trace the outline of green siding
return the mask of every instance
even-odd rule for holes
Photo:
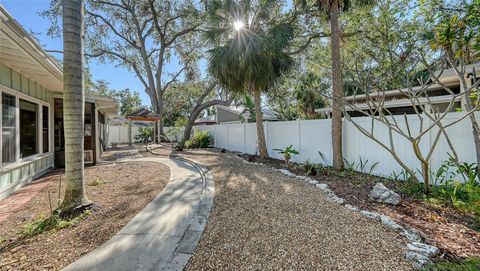
[[[21,92],[27,95],[29,95],[29,79],[27,77],[23,76],[21,76]]]
[[[12,79],[13,81],[12,88],[16,90],[21,91],[21,81],[20,83],[21,78],[20,74],[17,72],[13,70],[12,71]]]
[[[0,63],[0,84],[7,86],[7,87],[11,87],[11,71],[9,67]]]
[[[30,96],[46,102],[50,102],[51,92],[46,88],[34,81],[22,75],[18,72],[12,69],[5,65],[0,63],[0,84],[18,91]]]

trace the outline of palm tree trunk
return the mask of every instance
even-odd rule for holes
[[[331,44],[332,66],[332,85],[333,93],[332,116],[332,139],[333,161],[333,167],[338,170],[343,169],[344,166],[342,148],[342,111],[343,87],[341,75],[340,58],[340,40],[341,32],[338,19],[338,0],[333,3],[330,13],[331,33]]]
[[[261,109],[261,99],[260,90],[256,88],[253,89],[255,107],[256,121],[257,136],[258,142],[259,154],[260,158],[264,159],[269,157],[267,149],[264,131],[263,120],[263,115]]]
[[[64,117],[65,153],[65,169],[66,189],[64,198],[61,208],[62,212],[67,212],[84,205],[88,203],[85,192],[84,177],[84,110],[85,98],[84,94],[83,45],[83,0],[63,0],[63,28],[64,50],[64,65],[63,69],[64,79],[63,107]]]

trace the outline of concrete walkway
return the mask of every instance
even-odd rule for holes
[[[167,165],[170,169],[171,175],[169,183],[162,192],[113,237],[99,247],[63,269],[68,271],[75,270],[182,270],[190,258],[200,238],[213,203],[214,185],[211,175],[204,169],[190,162],[178,159],[151,157],[127,159],[118,162],[142,161],[157,162]]]

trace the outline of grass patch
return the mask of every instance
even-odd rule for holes
[[[22,234],[26,237],[31,237],[36,235],[41,234],[47,231],[55,229],[60,229],[68,227],[78,223],[83,220],[91,214],[91,211],[86,211],[81,214],[73,218],[66,220],[61,218],[58,214],[54,214],[47,218],[44,218],[28,223],[22,227]]]
[[[99,186],[107,183],[107,181],[102,179],[101,178],[97,176],[95,180],[94,180],[88,185],[93,186]]]
[[[467,259],[463,261],[460,263],[456,263],[445,261],[430,265],[424,268],[422,271],[476,271],[480,270],[480,258],[470,258],[472,259]]]

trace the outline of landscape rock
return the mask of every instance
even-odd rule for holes
[[[437,247],[430,245],[418,242],[413,242],[409,244],[407,244],[407,246],[408,250],[425,256],[426,257],[432,257],[438,254],[439,253],[439,249]]]
[[[378,213],[364,210],[363,209],[360,213],[366,217],[368,217],[369,218],[380,222],[381,220],[381,215]]]
[[[316,184],[316,187],[322,190],[329,190],[329,186],[327,184],[323,183],[320,183]]]
[[[403,230],[403,227],[394,221],[389,217],[384,215],[380,215],[381,223],[382,223],[388,227],[393,229],[396,230]]]
[[[415,252],[409,251],[407,251],[406,254],[406,259],[412,262],[416,268],[420,268],[427,264],[428,264],[431,262],[429,258],[421,254]]]
[[[406,229],[404,229],[401,234],[401,235],[405,237],[411,242],[421,242],[422,239],[420,235],[417,230],[410,228]]]
[[[401,199],[400,195],[384,186],[381,182],[377,182],[370,193],[370,199],[377,202],[389,204],[396,205],[400,203]]]
[[[340,198],[334,194],[333,193],[329,193],[328,196],[329,199],[334,202],[341,205],[344,204],[345,200],[344,202],[344,199]]]
[[[278,171],[287,176],[292,177],[296,177],[296,175],[288,170],[284,169],[278,169]]]

